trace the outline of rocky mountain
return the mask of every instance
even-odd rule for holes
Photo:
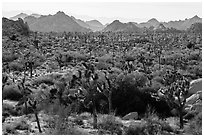
[[[76,17],[71,16],[71,18],[81,26],[85,28],[90,29],[95,32],[95,31],[99,31],[103,29],[104,28],[103,23],[102,25],[99,21],[95,20],[87,21],[86,22],[82,20],[78,19],[74,18]]]
[[[89,25],[91,30],[95,31],[99,31],[103,29],[104,27],[104,25],[97,20],[89,20],[91,21],[86,21],[86,25],[87,23]]]
[[[135,24],[139,27],[143,27],[150,28],[151,26],[156,27],[160,24],[160,22],[154,18],[151,19],[146,22],[141,23],[139,24]]]
[[[159,31],[164,31],[168,29],[161,23],[156,27],[153,29]]]
[[[42,15],[34,13],[29,16],[32,16],[38,18]]]
[[[202,22],[202,18],[199,18],[197,15],[193,17],[188,19],[176,21],[162,22],[160,22],[154,18],[151,19],[146,22],[140,23],[141,24],[133,23],[137,26],[141,28],[145,27],[147,28],[154,27],[154,29],[158,28],[159,26],[162,27],[161,24],[165,25],[163,27],[169,28],[173,28],[179,30],[185,30],[189,28],[190,28],[191,25],[195,23],[200,23]]]
[[[37,18],[33,16],[28,16],[24,18],[24,21],[28,23],[28,25],[30,25],[36,21],[37,21]]]
[[[85,22],[82,20],[74,18],[76,17],[71,16],[71,18],[81,26],[85,28],[91,29],[90,28],[90,26]]]
[[[133,32],[142,33],[142,29],[138,27],[133,23],[131,22],[127,23],[123,23],[118,20],[116,20],[114,21],[110,24],[106,26],[103,30],[105,32],[111,31],[114,32]]]
[[[2,18],[2,35],[4,36],[8,36],[10,37],[15,34],[20,35],[28,35],[29,33],[29,28],[26,22],[25,24],[24,21],[20,18],[17,20],[16,21],[10,20],[6,18]]]
[[[66,31],[83,31],[81,32],[93,31],[139,31],[139,27],[140,28],[148,30],[149,29],[150,31],[155,30],[176,29],[180,31],[185,30],[186,30],[191,27],[192,24],[197,23],[202,23],[202,18],[198,17],[197,15],[191,18],[183,20],[175,21],[163,22],[159,22],[157,19],[153,18],[147,21],[148,22],[136,23],[137,22],[122,23],[116,20],[110,24],[103,25],[97,20],[84,21],[80,19],[76,19],[76,18],[72,16],[70,17],[62,12],[58,12],[57,14],[53,15],[44,16],[39,14],[34,14],[28,15],[24,13],[21,13],[9,19],[16,20],[21,17],[25,22],[27,22],[30,27],[31,30],[47,32],[50,31],[55,31],[60,32],[65,30]],[[57,16],[61,14],[63,16]]]
[[[193,33],[202,33],[202,23],[196,23],[192,24],[190,28],[187,29],[188,32]]]
[[[22,13],[19,14],[15,16],[8,19],[10,19],[15,21],[19,19],[18,18],[24,19],[24,18],[28,16],[28,14]]]
[[[41,16],[39,18],[31,17],[25,19],[29,26],[32,31],[49,32],[53,31],[54,32],[65,32],[63,31],[70,32],[88,32],[91,30],[81,26],[72,18],[64,13],[59,11],[55,15]]]
[[[202,22],[202,18],[199,18],[197,15],[193,17],[188,19],[176,21],[172,21],[165,23],[163,23],[165,27],[170,28],[172,27],[173,28],[180,30],[187,30],[185,29],[190,28],[191,25],[195,23],[201,23]]]

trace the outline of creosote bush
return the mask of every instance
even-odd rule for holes
[[[122,134],[122,129],[123,125],[121,121],[117,120],[115,116],[113,115],[103,115],[99,118],[98,127],[100,129],[102,129],[107,130],[111,132],[111,134],[115,134],[120,135]]]
[[[152,115],[148,115],[148,117],[144,118],[141,122],[141,123],[135,125],[131,125],[127,128],[125,130],[125,134],[128,135],[154,135],[173,134],[174,131],[169,124],[164,121],[160,119],[159,118],[157,115],[153,114]]]

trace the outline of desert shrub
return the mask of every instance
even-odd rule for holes
[[[22,63],[16,62],[12,62],[9,64],[9,68],[14,71],[23,71],[24,69],[24,65]]]
[[[2,56],[2,62],[11,62],[17,59],[18,59],[18,55],[9,53],[3,53]]]
[[[2,116],[5,116],[6,117],[10,115],[15,116],[19,115],[18,111],[11,105],[9,104],[3,103],[2,108]]]
[[[91,118],[91,113],[85,112],[84,112],[80,114],[80,117],[83,119],[87,119]]]
[[[113,134],[116,134],[121,135],[122,133],[122,127],[123,125],[121,121],[120,123],[119,119],[118,121],[114,115],[102,115],[99,119],[98,124],[98,128],[99,128],[110,131],[112,135]]]
[[[153,80],[152,83],[151,87],[157,91],[162,87],[164,86],[159,82]]]
[[[188,125],[185,129],[185,133],[189,135],[202,135],[202,112],[201,112],[191,120],[189,122],[189,127]]]
[[[200,65],[194,65],[188,66],[188,72],[196,76],[194,77],[196,78],[201,78],[202,76],[202,64],[198,64]]]
[[[16,101],[19,101],[23,96],[17,86],[11,85],[7,85],[9,86],[5,86],[2,93],[2,98],[5,99]]]
[[[173,130],[170,126],[169,124],[164,121],[158,118],[160,117],[153,115],[145,119],[146,123],[144,126],[145,128],[145,134],[150,135],[156,135],[161,134],[159,135],[164,134],[170,134],[167,132],[173,132]]]
[[[3,130],[6,132],[3,134],[17,134],[16,130],[29,130],[30,129],[30,125],[23,119],[19,119],[19,121],[14,122],[4,125]]]
[[[174,131],[173,130],[169,124],[164,121],[160,119],[159,118],[154,112],[154,111],[149,109],[146,113],[144,119],[142,119],[141,123],[136,125],[132,125],[128,127],[125,131],[125,134],[130,135],[156,135],[167,134],[171,134],[169,133]]]
[[[43,83],[47,84],[48,85],[53,85],[54,83],[52,78],[47,76],[43,76],[39,77],[37,79],[33,80],[32,84],[35,85],[39,85]]]
[[[153,81],[163,84],[163,77],[157,76],[156,75],[153,79]]]
[[[106,62],[111,63],[112,61],[112,55],[110,55],[106,54],[106,55],[99,57],[98,56],[98,61],[101,62]]]
[[[131,125],[127,128],[125,130],[125,134],[128,135],[145,135],[144,129],[145,131],[144,127],[145,128],[144,124],[138,124],[136,125]]]
[[[74,118],[74,123],[76,123],[78,125],[83,125],[84,124],[83,121],[82,117],[78,116],[77,116],[75,120]]]
[[[99,70],[107,70],[111,65],[109,63],[103,62],[99,61],[101,62],[99,62],[96,64],[96,68]]]
[[[5,130],[4,134],[6,135],[9,134],[16,134],[16,131],[14,126],[9,124],[5,125],[4,124],[3,130]]]
[[[60,106],[59,104],[58,108],[54,108],[56,109],[51,111],[56,111],[54,112],[56,113],[52,112],[52,114],[53,118],[48,121],[48,127],[50,128],[49,133],[46,134],[55,135],[80,135],[84,134],[73,126],[68,119],[68,118],[70,115],[71,114],[70,107]]]
[[[112,92],[112,106],[115,111],[116,109],[116,114],[119,115],[123,116],[131,112],[135,112],[135,111],[139,113],[144,113],[145,111],[146,105],[145,100],[142,99],[142,94],[138,88],[136,87],[134,83],[130,83],[132,82],[132,79],[126,79],[126,82],[117,82],[119,86],[118,86],[116,90],[115,88]],[[120,81],[120,79],[117,80]]]
[[[21,119],[21,120],[15,123],[14,124],[15,129],[22,130],[29,130],[30,126],[26,121],[26,120]]]
[[[193,52],[188,56],[188,60],[193,60],[198,61],[202,59],[199,54],[198,52]]]

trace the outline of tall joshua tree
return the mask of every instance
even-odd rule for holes
[[[189,91],[190,84],[189,80],[184,77],[182,77],[178,79],[172,83],[168,86],[167,86],[164,88],[159,90],[164,96],[165,99],[171,107],[176,109],[178,111],[180,120],[180,127],[182,130],[184,126],[183,117],[183,112],[186,101],[186,96],[188,93],[188,89]]]

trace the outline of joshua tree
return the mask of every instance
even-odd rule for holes
[[[108,99],[109,113],[109,115],[112,111],[112,92],[115,87],[115,83],[117,83],[115,81],[116,79],[112,77],[112,78],[111,80],[110,75],[114,76],[113,75],[115,74],[110,74],[108,76],[108,72],[104,71],[105,75],[105,78],[107,82],[108,86],[107,88],[104,84],[104,91],[106,92],[103,92],[104,94]]]
[[[38,127],[40,133],[42,133],[42,130],[41,129],[39,120],[38,115],[37,106],[37,102],[35,99],[34,101],[30,100],[28,102],[29,104],[32,108],[34,112],[36,119],[36,120]]]
[[[58,62],[60,69],[63,67],[62,55],[60,53],[59,56],[58,56],[54,59]]]
[[[153,85],[152,84],[151,79],[152,81],[153,76],[152,78],[152,72],[150,68],[150,66],[154,65],[153,64],[153,60],[150,56],[150,54],[148,54],[148,57],[143,54],[145,53],[140,53],[138,57],[138,62],[140,62],[142,64],[144,72],[145,73],[147,77],[150,82],[150,85],[149,86]]]
[[[2,92],[7,82],[8,78],[8,76],[6,75],[1,75],[3,76],[2,79]]]
[[[26,69],[29,69],[30,71],[30,77],[31,79],[33,75],[33,71],[34,61],[32,60],[27,60],[27,62],[25,64]]]
[[[172,83],[168,86],[167,86],[163,89],[158,90],[163,94],[165,99],[171,107],[176,109],[178,111],[180,120],[180,128],[182,129],[184,124],[183,119],[183,111],[186,101],[186,96],[188,92],[190,85],[190,84],[189,80],[184,77],[182,77],[178,79]]]
[[[35,32],[34,41],[33,41],[35,48],[39,50],[39,46],[38,45],[40,41],[38,40],[37,39],[37,32]]]
[[[93,120],[93,128],[97,128],[97,119],[96,102],[96,96],[98,92],[98,76],[96,72],[95,74],[94,67],[92,64],[88,64],[88,65],[85,63],[82,64],[86,67],[85,74],[86,81],[84,87],[88,92],[88,95],[86,96],[86,100],[90,100],[89,101],[88,105],[85,104],[85,107],[89,107],[89,108],[91,107],[92,108]]]
[[[27,87],[26,87],[24,83],[25,83],[25,79],[24,78],[19,86],[18,84],[18,87],[20,90],[23,96],[21,100],[18,102],[17,106],[19,106],[25,104],[25,114],[27,115],[28,114],[28,110],[27,103],[30,97],[30,95],[34,92],[31,90]]]

